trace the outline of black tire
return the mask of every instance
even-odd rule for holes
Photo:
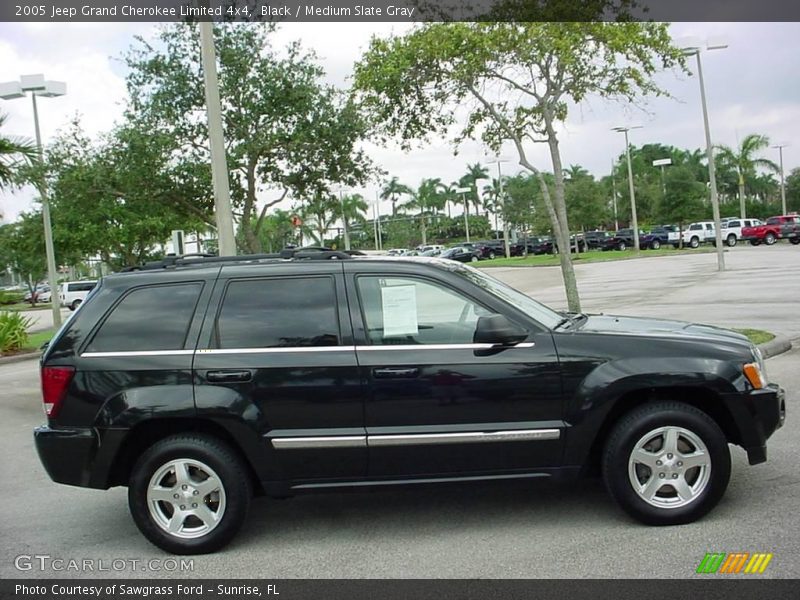
[[[752,246],[758,246],[760,243],[760,241],[755,239],[753,239],[749,241]]]
[[[654,239],[650,245],[650,249],[657,250],[659,250],[661,245],[659,240],[658,239]]]
[[[659,402],[642,406],[625,415],[614,427],[606,443],[603,458],[602,470],[607,489],[620,507],[637,520],[650,525],[672,525],[688,523],[703,517],[717,504],[725,492],[730,478],[731,466],[730,453],[725,435],[715,421],[703,412],[689,405],[677,402]],[[699,485],[695,496],[683,505],[668,506],[669,502],[678,503],[683,501],[669,482],[676,472],[682,455],[678,452],[661,457],[664,461],[668,455],[671,464],[657,463],[663,465],[652,469],[664,469],[667,473],[656,493],[664,493],[654,498],[657,505],[648,502],[634,488],[633,477],[642,471],[630,471],[631,454],[640,442],[662,427],[678,428],[698,438],[705,447],[710,463],[707,473],[703,472],[701,467],[686,469],[686,480],[683,474],[676,476],[687,482],[692,476],[697,478],[688,486]],[[644,468],[645,484],[657,474],[651,469],[647,478],[648,467],[637,465],[633,469]],[[688,438],[678,437],[686,445]]]
[[[774,245],[777,240],[777,239],[774,233],[770,232],[768,232],[765,236],[764,241],[766,245]]]
[[[618,249],[621,251],[625,251],[627,248],[627,246],[625,242],[620,242],[618,245]]]
[[[800,244],[800,237],[795,237],[793,238],[789,238],[790,243],[793,245],[795,245]]]
[[[735,234],[732,233],[727,236],[726,243],[728,247],[732,247],[736,246],[737,242],[737,238]]]
[[[470,259],[470,262],[477,262],[479,260],[477,256],[476,255],[472,255]]]
[[[490,252],[488,257],[491,261],[492,260],[496,258],[496,256],[494,252]]]
[[[692,237],[689,244],[691,248],[695,249],[699,247],[700,243],[699,238],[695,236],[696,237]]]
[[[209,434],[177,434],[156,442],[141,455],[133,468],[129,483],[129,507],[135,523],[146,538],[161,549],[174,554],[202,554],[216,551],[229,543],[244,523],[252,496],[252,486],[249,474],[236,453],[225,443]],[[169,513],[167,503],[157,503],[152,511],[148,504],[148,490],[152,479],[172,461],[185,460],[211,469],[221,483],[221,494],[217,491],[217,512],[222,508],[222,515],[210,531],[197,537],[180,537],[167,531],[157,522],[152,513],[158,511]],[[213,495],[198,496],[207,507],[213,507]],[[197,523],[203,523],[194,517],[184,517],[182,524],[192,524],[192,518]],[[195,496],[188,496],[181,501],[190,502]],[[194,473],[203,473],[198,469]]]
[[[80,299],[76,299],[70,304],[69,308],[71,311],[75,311],[80,305],[82,301]]]

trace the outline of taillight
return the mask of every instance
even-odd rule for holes
[[[48,418],[54,418],[57,416],[68,387],[74,375],[75,371],[74,367],[42,367],[41,372],[41,376],[43,400],[45,413]]]

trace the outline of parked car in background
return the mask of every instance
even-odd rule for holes
[[[682,233],[683,245],[692,248],[696,248],[705,243],[711,243],[715,242],[715,230],[713,221],[703,221],[690,224]],[[679,244],[677,239],[672,241],[674,247],[678,248]]]
[[[432,251],[436,251],[440,253],[445,249],[445,245],[429,244],[424,245],[419,245],[416,249],[422,256],[424,252]]]
[[[462,242],[454,245],[453,247],[460,247],[465,248],[471,251],[480,259],[489,259],[490,257],[494,257],[495,253],[493,249],[481,242]]]
[[[781,238],[788,239],[791,244],[795,245],[800,244],[800,222],[794,222],[790,223],[786,223],[782,226],[781,233]]]
[[[782,227],[786,224],[792,224],[800,222],[800,216],[796,215],[781,215],[768,218],[764,224],[751,227],[746,227],[742,229],[741,239],[750,243],[751,245],[756,246],[762,243],[766,245],[773,245],[782,235]]]
[[[73,311],[77,309],[79,305],[83,302],[88,294],[97,284],[97,280],[89,280],[85,281],[81,281],[63,282],[59,287],[59,296],[61,306],[67,307]]]
[[[535,255],[554,254],[557,250],[551,237],[528,237],[519,240],[512,248],[512,254],[516,255],[531,254]]]
[[[743,219],[737,218],[730,218],[721,224],[721,236],[725,244],[730,247],[735,246],[742,237],[742,231],[744,228],[757,227],[763,225],[762,220],[747,218]]]
[[[634,233],[632,228],[625,228],[619,230],[609,237],[603,240],[600,249],[604,251],[617,250],[621,250],[623,251],[634,247]]]
[[[668,245],[671,241],[670,234],[677,234],[678,230],[677,226],[667,225],[652,228],[650,232],[640,236],[640,249],[651,249],[656,250],[660,249],[662,245]]]
[[[607,231],[594,230],[582,233],[587,248],[591,250],[601,248],[603,242],[612,235]]]
[[[480,258],[478,254],[474,249],[463,246],[457,246],[446,250],[440,254],[440,258],[443,258],[460,262],[477,262]]]
[[[443,251],[444,250],[436,249],[428,249],[430,250],[426,250],[419,253],[419,256],[432,257],[440,256]]]
[[[404,253],[408,251],[407,249],[395,248],[387,250],[387,254],[390,256],[402,256]]]
[[[479,248],[484,258],[491,259],[498,257],[503,257],[505,254],[504,242],[502,239],[496,240],[482,240],[474,243],[475,247]]]

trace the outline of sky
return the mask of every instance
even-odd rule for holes
[[[676,41],[687,37],[725,41],[729,47],[702,54],[713,144],[734,145],[748,133],[768,134],[773,144],[791,144],[784,151],[785,173],[800,165],[800,76],[797,58],[800,54],[800,23],[675,23],[669,30]],[[143,23],[0,23],[0,82],[17,80],[20,75],[43,73],[47,78],[67,82],[67,96],[39,100],[39,115],[44,145],[78,113],[89,135],[97,135],[110,129],[121,114],[125,96],[125,68],[119,57],[134,43],[134,36],[153,37],[156,25]],[[579,164],[600,178],[610,172],[612,161],[624,151],[623,135],[610,130],[616,126],[643,126],[629,133],[631,144],[662,143],[690,149],[705,147],[698,78],[669,72],[659,74],[658,81],[673,97],[650,100],[643,109],[593,98],[573,108],[560,132],[563,165]],[[317,53],[330,83],[348,87],[353,64],[367,47],[371,36],[403,32],[408,25],[397,23],[287,23],[273,35],[276,48],[297,40]],[[488,162],[485,148],[478,142],[465,142],[455,156],[453,146],[443,138],[407,153],[394,146],[381,147],[368,143],[365,147],[378,166],[414,188],[425,177],[438,177],[449,183],[464,174],[467,163]],[[0,111],[10,115],[2,134],[33,139],[34,127],[30,100],[0,101]],[[7,223],[33,207],[33,189],[27,188],[12,193],[0,192],[0,211]],[[548,151],[543,144],[530,145],[529,158],[542,170],[551,170]],[[501,152],[503,175],[519,172],[511,147]],[[373,202],[380,184],[354,189]],[[769,149],[763,155],[778,162],[777,149]],[[389,202],[379,205],[382,215],[390,211]]]

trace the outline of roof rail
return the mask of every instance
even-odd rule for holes
[[[152,261],[136,266],[124,267],[121,272],[133,272],[149,270],[169,269],[202,266],[209,266],[215,264],[226,263],[273,262],[292,260],[324,260],[351,259],[353,255],[340,251],[296,248],[298,249],[285,249],[278,253],[241,255],[233,256],[220,256],[209,254],[169,255],[158,261]]]

